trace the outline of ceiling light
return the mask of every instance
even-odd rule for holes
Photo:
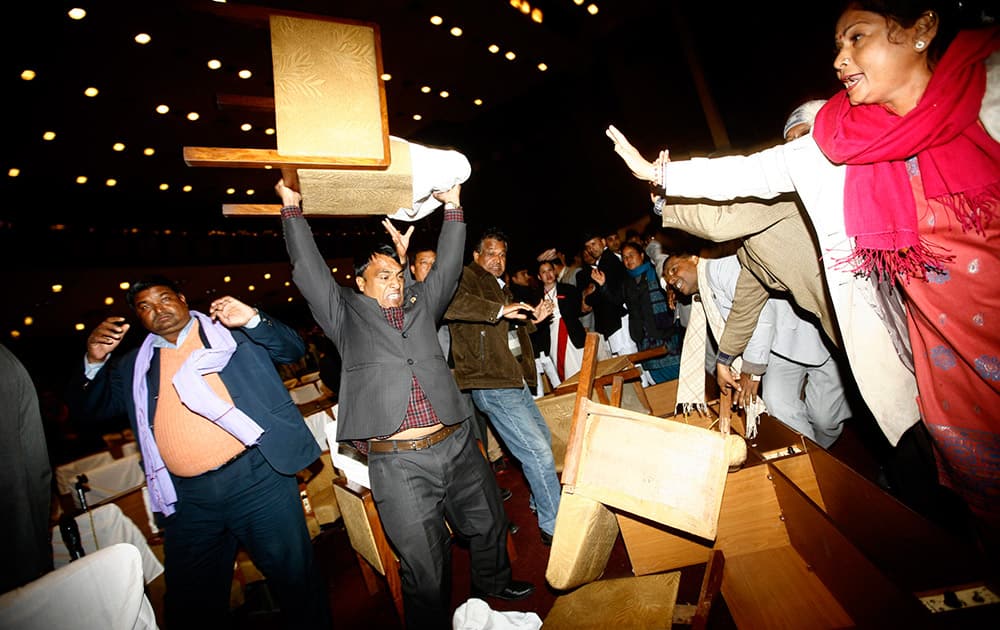
[[[583,4],[584,0],[573,0],[574,4],[578,5],[576,6],[580,6]]]
[[[63,285],[59,284],[55,284],[51,286],[51,291],[54,293],[60,293],[63,289]]]
[[[134,40],[139,44],[142,45],[148,44],[151,40],[151,36],[146,33],[140,33],[135,36]]]
[[[212,59],[207,62],[208,69],[216,70],[220,69],[222,65],[220,60],[216,59]]]
[[[289,281],[285,281],[284,284],[285,287],[289,287],[290,286],[290,282]]]
[[[389,81],[392,79],[392,75],[388,73],[382,73],[384,74],[380,75],[381,80],[385,81]]]
[[[26,316],[23,321],[25,326],[29,326],[33,324],[34,322],[32,317],[30,316]]]
[[[420,89],[422,93],[430,93],[431,91],[431,87],[429,86],[422,86]]]
[[[241,70],[237,73],[240,79],[247,79],[251,78],[252,74],[250,70],[244,69],[242,70]]]
[[[151,147],[146,147],[148,148],[144,148],[143,153],[146,156],[150,156],[154,155],[155,151],[156,150]]]
[[[253,189],[247,189],[246,191],[246,195],[251,196],[255,194],[255,190]]]
[[[337,267],[333,267],[335,268],[331,268],[331,273],[337,273],[338,269]]]
[[[169,106],[168,106],[164,104],[159,104],[155,109],[156,112],[160,114],[167,114],[170,110]]]
[[[244,123],[240,126],[241,130],[245,132],[253,130],[252,129],[252,125],[249,123]]]
[[[543,15],[541,9],[536,8],[531,11],[531,18],[533,22],[539,23],[543,23]]]
[[[474,105],[479,106],[481,106],[483,103],[482,99],[481,99],[478,98],[473,101]]]
[[[15,177],[19,176],[20,172],[21,171],[17,168],[10,168],[8,172],[8,176],[11,177]]]
[[[78,176],[75,180],[77,184],[85,184],[88,180],[89,179],[85,176]]]
[[[43,133],[43,140],[48,141],[55,139],[56,135],[56,133],[52,131],[47,131]]]
[[[68,11],[67,15],[74,20],[82,20],[86,15],[86,11],[81,8],[73,8]]]
[[[122,282],[119,284],[119,288],[123,290],[128,290],[131,286],[129,282]]]
[[[25,69],[27,70],[22,71],[21,75],[20,75],[22,79],[28,81],[33,80],[36,76],[36,72],[30,69]]]
[[[463,33],[463,31],[460,27],[456,26],[450,29],[450,34],[456,37],[460,37]]]
[[[200,115],[196,112],[189,112],[187,115],[187,119],[191,121],[197,121],[200,117]]]
[[[190,185],[184,185],[182,189],[183,192],[191,192],[192,190],[192,186]]]
[[[451,94],[447,91],[444,90],[439,93],[439,94],[441,98],[448,98],[450,95]]]
[[[422,120],[422,115],[418,114],[414,114],[412,118],[414,119],[412,120],[418,121]]]
[[[548,66],[544,62],[540,62],[537,67],[540,71],[544,72],[548,70]]]
[[[293,297],[288,297],[287,300],[287,302],[291,302],[293,301]],[[17,332],[18,331],[13,331],[12,334],[14,337],[13,332]]]
[[[236,193],[234,192],[236,192],[234,188],[227,188],[226,190],[226,194],[231,195]]]
[[[499,52],[500,50],[499,46],[495,45],[496,44],[491,44],[488,48],[488,52],[495,54]]]
[[[97,88],[93,87],[89,87],[84,90],[84,92],[85,96],[89,97],[93,97],[97,96],[99,92]]]
[[[435,15],[430,18],[430,23],[433,25],[438,26],[442,24],[444,19],[439,16]]]
[[[169,184],[165,183],[161,183],[159,186],[159,188],[161,191],[165,191],[169,189]]]
[[[73,328],[77,331],[82,331],[85,329],[85,325],[82,323],[76,323]]]
[[[531,11],[531,7],[530,3],[526,2],[521,2],[520,6],[520,10],[523,14],[528,15]]]
[[[267,128],[264,133],[267,135],[274,135],[275,133],[275,129],[273,128]]]
[[[114,304],[114,298],[109,296],[104,299],[104,304],[109,306]]]
[[[271,165],[265,165],[264,168],[266,170],[272,170],[273,168],[273,166]]]
[[[10,336],[15,339],[19,338],[21,334],[20,331],[19,331],[15,329],[10,331]],[[289,301],[291,301],[291,298],[288,298]]]
[[[271,274],[269,273],[265,273],[263,276],[265,280],[269,279],[271,278]]]
[[[231,282],[231,277],[227,275],[228,276],[224,276],[223,281],[224,283],[228,283]]]
[[[253,291],[255,291],[255,286],[251,284],[252,285],[248,285],[248,290],[252,292]]]
[[[121,152],[125,150],[125,146],[122,142],[118,142],[114,144],[113,143],[112,149],[117,152]]]
[[[596,4],[591,4],[586,7],[588,8],[587,9],[588,13],[592,15],[596,15],[599,10]]]
[[[110,178],[106,180],[106,186],[111,187],[113,187],[117,185],[117,180],[112,178]]]
[[[513,61],[516,57],[516,54],[512,51],[508,51],[505,55],[506,59]]]

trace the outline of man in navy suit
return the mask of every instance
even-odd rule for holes
[[[85,363],[71,390],[71,401],[86,417],[101,418],[128,415],[140,445],[152,509],[163,519],[167,620],[171,628],[227,627],[234,558],[241,544],[268,580],[288,627],[330,628],[331,624],[327,595],[314,559],[295,474],[319,457],[319,449],[273,365],[297,361],[305,352],[303,341],[292,329],[230,296],[213,301],[207,315],[189,309],[185,296],[163,277],[132,284],[126,300],[149,333],[139,348],[109,360],[131,326],[120,315],[106,319],[88,336]]]

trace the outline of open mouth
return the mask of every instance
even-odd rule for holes
[[[842,81],[847,91],[848,92],[852,91],[854,87],[858,84],[862,77],[862,73],[855,73],[842,78]]]

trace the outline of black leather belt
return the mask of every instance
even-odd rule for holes
[[[461,423],[450,425],[424,437],[414,439],[402,440],[369,440],[368,444],[370,452],[384,452],[415,451],[428,448],[440,442],[456,431],[461,427]]]

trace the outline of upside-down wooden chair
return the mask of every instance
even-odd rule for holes
[[[545,622],[546,627],[668,627],[674,619],[704,628],[712,602],[718,590],[725,561],[722,552],[705,555],[706,568],[698,604],[675,607],[680,572],[614,580],[599,580],[620,531],[615,510],[625,510],[666,522],[679,523],[697,535],[712,537],[727,468],[724,441],[719,433],[631,411],[620,409],[626,374],[611,374],[611,390],[605,405],[591,401],[597,377],[597,335],[590,333],[587,338],[562,473],[563,492],[545,579],[556,589],[574,591],[557,599]],[[681,491],[669,499],[655,497],[660,475],[688,477],[690,484],[677,484]],[[659,450],[659,457],[642,457],[643,449]]]

